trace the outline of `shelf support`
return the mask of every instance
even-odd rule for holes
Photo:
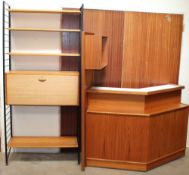
[[[12,136],[13,135],[12,130],[12,106],[10,105],[6,105],[6,100],[5,96],[6,92],[5,81],[5,73],[8,68],[8,71],[11,70],[11,56],[6,54],[6,53],[7,48],[10,53],[11,49],[11,40],[10,31],[6,29],[7,27],[7,23],[9,28],[11,25],[11,18],[10,13],[9,11],[10,7],[4,0],[3,3],[3,21],[2,19],[3,25],[2,24],[3,30],[3,49],[2,47],[3,53],[3,93],[4,93],[3,97],[3,101],[4,125],[4,142],[5,160],[5,164],[8,165],[8,161],[11,151],[11,149],[8,145],[8,143]],[[5,44],[8,43],[8,46]],[[4,19],[7,18],[9,19]]]
[[[81,148],[81,108],[82,96],[81,92],[82,88],[81,85],[82,87],[82,73],[81,75],[82,71],[82,39],[83,23],[83,16],[84,4],[82,4],[80,8],[81,13],[80,16],[80,32],[81,30],[80,37],[80,53],[79,66],[80,76],[79,87],[80,91],[79,98],[79,102],[80,106],[78,108],[77,126],[77,133],[78,149],[77,151],[78,155],[78,164],[80,164]]]

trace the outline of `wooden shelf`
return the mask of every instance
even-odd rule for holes
[[[31,71],[27,70],[25,71],[10,71],[5,74],[9,74],[22,75],[40,75],[38,74],[43,75],[58,75],[77,76],[79,75],[79,71]]]
[[[78,147],[77,138],[78,137],[22,137],[18,136],[20,137],[12,137],[8,145],[9,147],[18,148],[76,148]]]
[[[8,30],[13,31],[40,31],[44,32],[42,31],[47,32],[79,32],[82,30],[78,29],[54,29],[40,28],[7,28]]]
[[[60,53],[48,52],[50,53],[46,52],[9,52],[11,53],[6,53],[12,56],[70,56],[68,57],[80,56],[80,54],[78,53]]]
[[[81,11],[79,10],[40,10],[40,9],[38,10],[34,9],[36,10],[32,9],[9,9],[9,12],[14,13],[44,13],[55,14],[59,13],[68,14],[81,14]]]

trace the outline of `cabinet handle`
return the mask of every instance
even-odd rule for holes
[[[43,78],[39,78],[38,81],[43,82],[44,82],[48,79]]]

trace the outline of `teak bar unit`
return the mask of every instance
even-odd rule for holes
[[[69,148],[77,150],[79,164],[81,154],[81,166],[83,170],[87,166],[115,168],[146,171],[185,155],[188,117],[188,105],[182,104],[181,97],[183,86],[178,85],[181,43],[183,26],[183,14],[168,14],[101,10],[83,9],[83,4],[80,9],[38,10],[26,9],[13,9],[4,1],[3,6],[3,59],[4,115],[5,159],[7,165],[11,149],[16,148]],[[12,106],[60,106],[60,136],[55,136],[13,135]],[[36,69],[31,70],[26,66],[32,61],[38,62],[46,59],[58,60],[58,66],[48,71],[48,67],[36,65]],[[39,21],[31,23],[30,20],[25,20],[25,26],[21,21],[33,15],[40,15]],[[38,39],[44,42],[38,47],[29,33],[41,35]],[[53,24],[46,24],[44,19],[46,14]],[[15,66],[18,59],[22,60],[25,67],[19,64]],[[34,41],[33,48],[26,48]],[[52,43],[46,41],[53,37]],[[20,16],[21,20],[13,21]],[[22,47],[16,46],[17,41]],[[59,21],[54,18],[57,14]],[[24,38],[24,44],[20,39]],[[31,42],[25,42],[29,38]]]
[[[80,161],[80,138],[81,104],[81,56],[81,36],[83,28],[82,26],[83,16],[83,6],[79,9],[65,10],[39,10],[11,9],[9,5],[5,2],[3,2],[3,68],[4,76],[3,74],[4,86],[4,101],[5,149],[5,159],[7,166],[9,156],[12,148],[65,148],[76,149],[78,156],[78,164]],[[26,106],[59,106],[62,108],[68,109],[72,108],[77,111],[76,116],[77,124],[74,129],[76,131],[73,135],[62,133],[58,136],[26,136],[23,132],[23,135],[16,135],[13,133],[12,110],[12,106],[19,106],[17,105]],[[41,35],[46,32],[60,32],[61,41],[59,46],[60,50],[48,50],[48,48],[44,50],[29,48],[31,50],[26,50],[23,44],[23,50],[19,49],[15,46],[15,43],[20,42],[20,35],[14,38],[14,48],[11,41],[14,32],[25,32],[24,36],[29,37],[29,32],[39,32]],[[35,15],[35,14],[42,15],[54,15],[58,14],[61,15],[61,20],[67,19],[66,24],[62,25],[62,28],[57,28],[50,26],[52,28],[38,27],[28,27],[27,21],[25,21],[26,27],[24,25],[15,27],[15,22],[13,16],[15,14],[20,14],[26,18],[28,14]],[[32,58],[37,63],[39,57],[43,57],[44,62],[46,57],[51,57],[60,57],[61,63],[60,70],[27,70],[17,69],[12,63],[14,59],[14,65],[17,57],[20,59],[26,57],[24,61],[29,63],[28,57]],[[71,69],[66,69],[68,64],[76,66]],[[67,112],[68,123],[65,124],[69,126],[69,118],[71,114]],[[75,36],[74,43],[70,44],[69,40],[74,38]],[[43,35],[42,39],[48,39]],[[77,45],[71,45],[77,42]],[[69,23],[73,23],[72,27]],[[26,37],[24,41],[28,41]],[[64,64],[65,59],[67,63]]]
[[[180,100],[181,94],[182,86],[166,85],[168,86],[156,86],[155,90],[148,88],[139,89],[121,88],[113,88],[93,87],[88,90],[86,118],[86,166],[93,166],[117,168],[145,171],[185,155],[187,130],[188,110],[188,105],[181,104]]]
[[[107,37],[109,46],[107,52],[108,57],[106,66],[97,68],[92,66],[88,69],[89,58],[95,60],[88,50],[83,45],[82,84],[83,82],[82,96],[82,167],[90,166],[97,167],[104,167],[124,169],[146,171],[159,166],[165,163],[176,159],[185,155],[188,117],[188,105],[181,104],[181,92],[184,87],[177,85],[178,83],[181,44],[183,24],[183,15],[177,14],[144,13],[140,12],[131,12],[104,10],[94,10],[84,9],[84,32]],[[91,47],[92,43],[86,47]],[[85,35],[83,39],[85,42]]]

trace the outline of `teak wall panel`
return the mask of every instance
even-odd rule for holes
[[[61,109],[61,135],[64,136],[75,136],[77,132],[77,114],[78,112],[77,107],[70,106],[68,107],[69,106],[65,107],[67,106],[62,106]]]
[[[80,51],[80,33],[78,32],[63,32],[61,33],[61,37],[62,43],[61,41],[62,48],[62,52],[71,53],[79,53]],[[80,16],[78,15],[62,15],[62,25],[61,23],[62,28],[71,29],[79,29],[80,27]],[[61,70],[69,71],[74,70],[78,70],[78,57],[61,57]]]
[[[73,107],[71,106],[69,107],[61,107],[61,134],[62,136],[69,135],[76,135],[77,131],[77,111],[78,113],[77,107]],[[73,32],[62,32],[61,35],[61,40],[62,52],[73,53],[79,53],[80,51],[80,34],[78,31],[77,33]],[[80,27],[80,16],[78,15],[67,15],[63,14],[62,17],[61,26],[62,28],[73,29],[79,29]],[[78,66],[79,62],[78,61],[79,57],[61,57],[61,70],[68,71],[78,70]]]
[[[108,37],[109,46],[108,51],[108,64],[105,68],[100,71],[95,71],[94,74],[94,85],[102,86],[121,87],[121,78],[122,56],[123,42],[124,16],[124,12],[109,11],[97,10],[84,10],[84,31],[89,32],[100,34],[102,34]]]
[[[86,32],[98,34],[102,34],[103,24],[103,22],[105,22],[103,19],[105,16],[104,17],[105,11],[101,10],[91,10],[85,9],[84,12],[84,20],[83,18],[84,24],[84,31]]]
[[[124,31],[124,41],[123,56],[122,79],[122,87],[130,87],[134,88],[139,87],[143,87],[157,85],[170,83],[177,84],[178,80],[180,57],[180,53],[182,33],[182,23],[183,17],[182,15],[162,14],[149,13],[129,12],[125,12]]]

